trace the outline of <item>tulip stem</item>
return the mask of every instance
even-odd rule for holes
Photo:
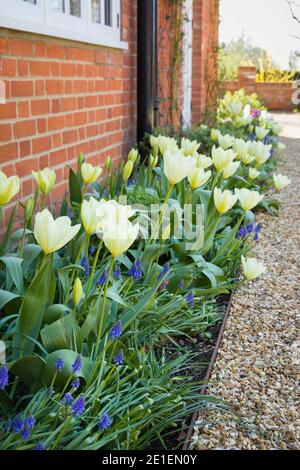
[[[21,259],[23,255],[23,252],[25,244],[26,233],[28,222],[26,219],[24,225],[23,230],[21,244],[20,250],[20,254],[19,255]]]
[[[87,288],[86,295],[85,299],[87,299],[91,286],[95,271],[99,256],[103,244],[103,240],[101,240],[101,242],[99,244],[95,255],[91,273],[89,279]]]
[[[75,264],[77,264],[79,260],[82,250],[87,240],[88,241],[90,237],[90,235],[88,234],[86,234],[81,243],[75,260]],[[71,287],[73,283],[76,270],[77,269],[73,268],[72,271],[71,277],[67,292],[65,296],[64,301],[63,303],[67,303],[68,298],[70,294]]]
[[[101,310],[99,321],[99,324],[97,336],[96,347],[95,352],[96,350],[96,355],[98,354],[99,344],[100,342],[103,325],[104,316],[105,308],[106,301],[109,283],[112,270],[113,267],[115,262],[115,258],[113,256],[112,258],[108,272],[106,281],[105,285],[103,298]]]

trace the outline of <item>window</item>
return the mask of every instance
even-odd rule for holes
[[[0,26],[30,32],[69,39],[77,41],[109,46],[119,48],[127,49],[128,45],[120,40],[120,27],[119,23],[120,15],[120,0],[5,0],[0,0]]]

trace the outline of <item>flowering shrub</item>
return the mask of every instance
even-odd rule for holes
[[[183,427],[185,418],[207,398],[199,396],[199,384],[191,378],[189,367],[194,351],[183,347],[179,339],[190,340],[221,319],[222,310],[216,298],[231,291],[235,287],[264,273],[266,268],[249,256],[262,227],[255,223],[253,209],[277,207],[263,195],[273,184],[272,174],[280,146],[277,137],[279,128],[266,112],[252,107],[236,98],[223,105],[219,129],[200,128],[206,134],[206,141],[154,136],[149,139],[150,158],[142,162],[136,149],[130,151],[127,162],[114,169],[109,157],[104,168],[94,167],[79,156],[77,172],[70,169],[69,201],[63,201],[59,215],[51,212],[47,206],[47,196],[55,183],[55,173],[48,168],[34,175],[38,186],[36,195],[24,204],[24,228],[13,233],[11,220],[1,244],[0,332],[6,347],[6,364],[0,365],[0,396],[1,416],[0,447],[4,449],[96,449],[103,448],[126,449],[145,448],[155,441],[162,441],[165,433]],[[198,235],[192,241],[176,235],[175,216],[167,217],[170,208],[185,209],[183,223]],[[8,178],[1,172],[1,205],[6,205],[19,189],[19,177]],[[150,217],[146,209],[151,206],[159,207],[149,236],[147,227]],[[277,190],[289,183],[283,175],[274,175]],[[202,223],[198,217],[199,206],[202,211]]]

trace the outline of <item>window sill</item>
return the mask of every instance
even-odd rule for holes
[[[79,42],[96,45],[113,48],[124,50],[128,50],[128,43],[123,41],[110,38],[107,37],[103,32],[99,31],[99,35],[91,35],[74,31],[53,26],[26,21],[26,23],[19,19],[1,16],[1,27],[5,27],[11,29],[29,32],[63,39],[67,39]]]

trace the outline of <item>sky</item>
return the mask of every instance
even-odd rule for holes
[[[220,43],[239,38],[244,33],[245,38],[250,38],[253,46],[257,46],[267,50],[277,64],[284,68],[288,68],[289,55],[291,50],[300,50],[300,39],[293,38],[292,35],[296,35],[300,38],[300,24],[293,20],[286,0],[220,0],[220,13],[221,17],[220,30]],[[299,8],[295,9],[300,17],[300,0],[294,0],[299,6]]]

